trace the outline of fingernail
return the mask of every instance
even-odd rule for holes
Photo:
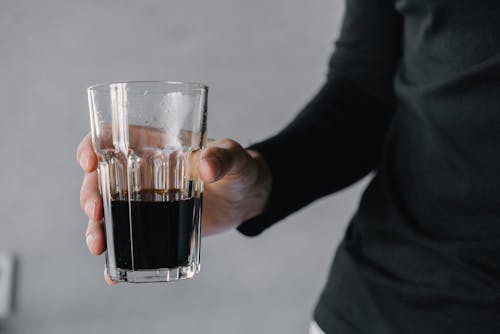
[[[93,219],[94,215],[95,205],[96,205],[95,201],[91,200],[85,203],[85,205],[84,209],[86,214],[89,218]]]
[[[96,253],[94,247],[95,249],[95,244],[94,246],[95,240],[95,236],[91,233],[89,233],[86,237],[86,242],[89,249],[92,253]]]

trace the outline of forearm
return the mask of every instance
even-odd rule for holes
[[[258,151],[264,159],[272,177],[271,192],[262,215],[241,225],[239,229],[243,234],[252,235],[260,233],[264,228],[309,204],[319,198],[344,188],[359,180],[376,167],[382,151],[384,138],[392,116],[393,109],[389,108],[376,97],[364,91],[347,79],[339,77],[328,82],[317,95],[292,122],[278,134],[262,142],[252,145],[250,149]]]

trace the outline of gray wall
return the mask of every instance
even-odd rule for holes
[[[86,87],[95,83],[129,80],[174,80],[201,81],[210,85],[209,108],[209,137],[232,137],[244,145],[265,138],[286,124],[323,83],[327,60],[338,32],[343,6],[340,0],[297,1],[283,0],[268,1],[242,0],[180,1],[156,0],[128,1],[43,1],[3,0],[0,4],[0,152],[2,156],[0,168],[0,250],[14,251],[20,258],[17,311],[12,318],[0,325],[0,333],[136,333],[140,331],[190,333],[305,333],[312,311],[325,279],[332,256],[356,204],[363,182],[343,192],[321,200],[275,226],[258,238],[245,238],[234,231],[204,239],[202,249],[202,270],[196,279],[168,284],[106,286],[102,278],[104,258],[88,255],[84,240],[86,220],[79,207],[79,190],[82,173],[75,160],[75,147],[89,128]]]

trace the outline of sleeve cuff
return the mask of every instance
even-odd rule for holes
[[[266,209],[263,213],[240,224],[237,228],[239,232],[246,236],[252,237],[260,234],[270,226],[286,217],[290,212],[290,208],[283,206],[286,202],[279,189],[283,189],[280,185],[281,182],[279,173],[277,173],[272,169],[280,168],[273,159],[277,155],[275,150],[279,145],[276,137],[273,137],[262,142],[251,145],[246,149],[258,151],[267,163],[270,169],[272,177],[272,186]]]

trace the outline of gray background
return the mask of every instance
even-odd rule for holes
[[[75,148],[89,128],[86,87],[95,83],[129,80],[173,80],[200,81],[210,85],[208,130],[210,138],[231,137],[245,145],[269,136],[287,123],[314,94],[323,82],[328,58],[339,29],[343,8],[342,0],[293,1],[289,0],[109,1],[4,1],[0,2],[0,145],[1,161],[0,186],[0,249],[15,252],[20,260],[17,306],[14,316],[0,325],[1,333],[159,333],[305,333],[315,304],[325,280],[333,254],[366,180],[342,192],[321,200],[274,226],[258,238],[247,238],[235,232],[204,238],[202,248],[202,271],[195,279],[167,284],[106,286],[102,278],[104,258],[88,255],[84,240],[86,220],[79,207],[79,190],[82,174],[75,160]]]

